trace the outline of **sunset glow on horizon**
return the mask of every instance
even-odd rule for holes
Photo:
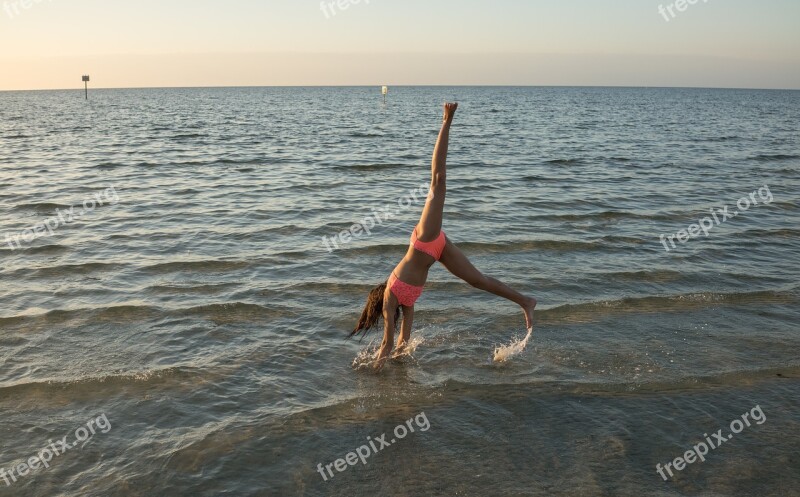
[[[299,85],[556,85],[743,87],[800,89],[800,36],[796,35],[800,4],[786,0],[770,0],[756,4],[742,0],[697,2],[679,9],[680,2],[629,0],[611,2],[546,0],[526,3],[510,0],[490,2],[444,0],[440,1],[339,0],[332,2],[281,0],[265,3],[241,0],[232,2],[177,0],[169,3],[146,0],[134,4],[117,0],[0,0],[1,90],[68,88],[80,87],[80,75],[89,73],[94,87],[246,86]]]

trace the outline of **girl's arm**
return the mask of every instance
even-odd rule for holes
[[[412,329],[414,316],[414,306],[402,306],[403,318],[401,326],[401,335],[399,341],[400,346],[406,345],[409,341]]]
[[[390,355],[394,346],[394,335],[396,327],[396,320],[398,305],[395,298],[387,288],[388,296],[384,298],[383,316],[384,324],[384,336],[377,358],[375,365],[376,370],[382,368],[385,362]]]

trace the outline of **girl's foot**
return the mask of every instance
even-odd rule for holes
[[[444,110],[443,123],[451,124],[453,121],[455,113],[458,107],[458,103],[444,103]]]
[[[531,329],[533,326],[533,315],[535,308],[537,304],[537,300],[531,297],[523,307],[523,311],[525,315],[527,329]]]

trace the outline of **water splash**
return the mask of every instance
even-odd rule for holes
[[[393,359],[406,358],[413,358],[413,354],[419,345],[425,342],[424,337],[420,336],[413,336],[408,342],[406,346],[402,352],[395,351],[392,356]]]
[[[524,351],[530,338],[531,338],[533,329],[532,327],[528,329],[527,334],[523,339],[515,341],[508,345],[497,347],[494,352],[493,359],[494,362],[505,362],[514,356],[519,354]]]
[[[352,362],[352,367],[357,370],[370,368],[375,366],[375,362],[377,358],[380,347],[380,342],[372,341],[364,349],[359,352]],[[403,351],[398,353],[396,348],[391,357],[392,360],[403,360],[407,358],[413,359],[413,354],[416,350],[418,346],[425,342],[424,336],[414,336],[409,341]]]
[[[379,343],[373,341],[358,353],[358,354],[354,359],[352,363],[352,367],[357,370],[367,369],[373,366],[380,347]]]

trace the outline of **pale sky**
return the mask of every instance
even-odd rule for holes
[[[542,85],[675,86],[773,88],[800,89],[800,0],[700,0],[681,11],[673,7],[674,19],[665,8],[683,0],[406,0],[341,0],[342,9],[334,2],[324,13],[318,0],[0,0],[0,90],[82,87],[81,74],[92,74],[92,88],[137,87],[303,85]]]

